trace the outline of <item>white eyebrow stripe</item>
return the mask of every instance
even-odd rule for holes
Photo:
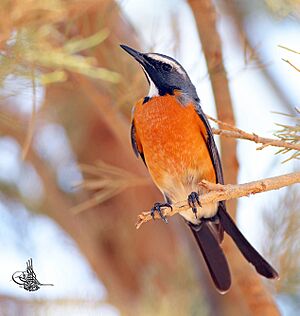
[[[175,68],[177,72],[183,75],[186,75],[185,71],[182,68],[182,67],[175,62],[168,58],[155,54],[150,53],[146,55],[153,59],[164,63],[169,64],[174,68]]]
[[[168,64],[176,65],[174,64],[176,63],[171,60],[163,56],[162,56],[155,54],[149,53],[151,54],[148,54],[146,55],[153,59],[166,63],[170,63]]]

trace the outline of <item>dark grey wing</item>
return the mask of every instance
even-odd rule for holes
[[[217,183],[219,183],[224,184],[222,167],[220,158],[218,150],[215,143],[212,130],[210,125],[200,105],[198,103],[195,107],[195,109],[201,120],[204,124],[206,128],[207,134],[207,141],[206,139],[207,146],[216,174]]]
[[[213,165],[215,170],[217,183],[225,184],[224,183],[223,174],[221,162],[218,150],[214,140],[213,133],[210,125],[200,105],[201,104],[196,104],[195,109],[201,120],[204,124],[207,132],[207,137],[206,142]],[[219,241],[221,243],[224,237],[223,226],[219,223],[212,223],[212,224],[218,233]],[[226,206],[224,201],[220,201],[219,204],[218,209],[218,213],[220,209],[226,211]]]
[[[143,161],[147,168],[147,165],[145,161],[145,158],[143,152],[141,152],[138,148],[136,137],[136,129],[133,121],[132,120],[131,129],[131,141],[132,147],[134,152],[137,157],[139,156],[141,157]]]

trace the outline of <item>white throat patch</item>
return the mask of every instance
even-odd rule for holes
[[[159,96],[159,92],[157,88],[154,83],[149,76],[142,65],[140,66],[143,68],[144,72],[146,75],[150,84],[148,95],[149,98],[156,96]]]
[[[159,92],[157,88],[154,83],[149,76],[147,76],[149,80],[150,84],[149,92],[148,93],[148,97],[151,97],[149,98],[156,96],[160,95],[159,94]]]

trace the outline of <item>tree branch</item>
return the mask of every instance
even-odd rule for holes
[[[300,72],[300,68],[299,68],[290,62],[289,60],[285,59],[282,58],[283,61],[287,63],[291,66],[296,70],[299,72]]]
[[[210,291],[210,286],[207,286],[205,292],[209,292],[208,297],[212,308],[217,305],[219,306],[217,313],[218,315],[227,316],[236,314],[251,315],[279,315],[278,311],[269,294],[265,289],[260,280],[238,253],[236,249],[228,238],[223,244],[223,248],[227,254],[231,263],[231,267],[237,284],[226,297],[217,296],[214,292]],[[214,1],[210,0],[188,0],[193,11],[196,21],[207,66],[211,81],[217,112],[218,118],[231,124],[234,125],[234,114],[226,71],[223,63],[222,44],[217,28],[217,14]],[[221,140],[221,152],[225,183],[237,183],[238,164],[236,152],[236,139],[223,137]],[[230,200],[226,207],[234,218],[236,209],[236,200]],[[213,314],[217,314],[215,310]]]
[[[214,2],[211,0],[204,0],[200,1],[196,0],[189,0],[189,3],[193,11],[195,18],[203,52],[204,54],[210,79],[217,111],[217,117],[221,120],[234,125],[235,121],[232,102],[226,70],[223,61],[223,53],[221,39],[217,27],[217,14]],[[237,183],[238,167],[239,167],[236,152],[236,140],[233,138],[222,138],[220,144],[220,149],[223,171],[224,181],[227,183]],[[235,217],[236,209],[236,201],[233,200],[228,203],[227,207],[233,217]]]
[[[210,0],[188,0],[194,15],[200,39],[203,52],[206,62],[216,107],[217,116],[220,120],[225,121],[234,125],[235,120],[234,117],[233,108],[226,70],[223,61],[223,53],[221,39],[217,28],[218,20],[215,1]],[[235,314],[247,314],[247,307],[244,298],[246,295],[241,294],[239,289],[235,288],[226,298],[217,295],[210,285],[210,281],[208,275],[203,270],[199,275],[202,281],[201,284],[205,285],[205,292],[210,305],[212,314],[220,316],[229,316]],[[237,178],[239,165],[238,163],[236,149],[236,140],[232,138],[224,138],[220,138],[220,149],[225,183],[237,183]],[[231,215],[235,217],[237,205],[236,200],[232,200],[227,203],[227,208]],[[240,261],[238,256],[234,256],[234,261]],[[196,260],[194,265],[198,268],[199,264]],[[231,250],[230,243],[228,247],[230,254]],[[237,305],[231,302],[241,302]]]
[[[245,139],[260,144],[264,144],[256,149],[260,150],[268,146],[272,146],[291,149],[294,150],[300,150],[300,145],[298,144],[288,143],[284,141],[268,138],[261,137],[254,133],[251,134],[243,131],[231,131],[219,129],[213,129],[214,134],[226,137],[231,137],[241,139]]]
[[[296,172],[283,175],[264,179],[243,184],[236,185],[228,184],[226,185],[210,183],[210,182],[204,180],[198,185],[207,192],[202,195],[200,199],[202,205],[213,203],[220,201],[239,198],[240,197],[247,196],[258,193],[274,190],[297,183],[300,183],[300,172]],[[182,211],[188,210],[190,207],[186,201],[181,201],[174,204],[172,210],[169,208],[162,208],[162,212],[164,216],[169,217],[174,215]],[[148,222],[152,219],[151,212],[142,212],[138,217],[138,221],[136,225],[137,230],[144,223]],[[155,213],[154,218],[158,219],[160,218],[159,214]]]
[[[241,139],[245,139],[260,144],[264,144],[260,147],[256,149],[260,150],[268,146],[272,146],[291,149],[294,150],[299,150],[300,152],[300,144],[293,143],[289,143],[281,140],[274,139],[262,137],[254,133],[248,133],[232,125],[213,118],[208,115],[206,115],[208,119],[209,119],[217,123],[221,126],[227,127],[226,128],[226,130],[222,129],[217,129],[213,128],[213,132],[214,134],[226,137],[231,137]]]

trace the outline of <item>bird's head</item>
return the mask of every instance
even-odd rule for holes
[[[179,93],[188,98],[197,101],[199,101],[196,90],[184,68],[174,59],[168,56],[156,53],[141,53],[125,45],[120,45],[125,51],[136,59],[142,67],[150,86],[148,97],[161,96],[168,94],[172,95],[176,93]]]

